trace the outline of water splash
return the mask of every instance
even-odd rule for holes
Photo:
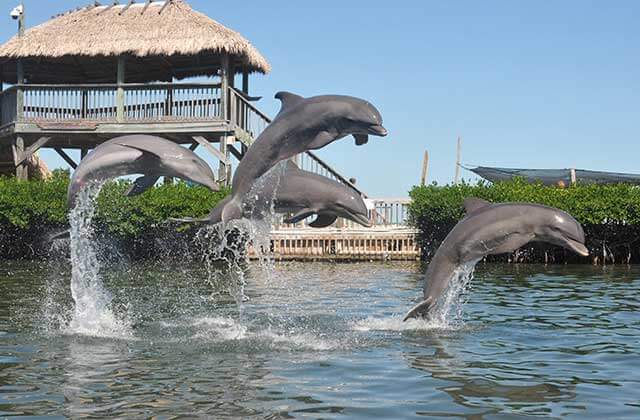
[[[464,327],[464,317],[463,308],[468,299],[468,287],[472,279],[475,266],[475,262],[456,267],[448,287],[439,300],[438,304],[431,312],[428,319],[414,318],[403,322],[403,315],[398,315],[382,318],[369,317],[354,323],[353,329],[357,331],[399,331],[422,330],[457,330]]]
[[[65,330],[66,333],[103,337],[115,337],[128,338],[132,336],[130,321],[114,312],[111,306],[112,296],[105,288],[100,277],[100,264],[95,243],[92,222],[95,212],[95,199],[104,183],[93,183],[88,185],[78,194],[76,206],[71,210],[69,218],[70,224],[70,248],[72,272],[71,277],[71,293],[75,306],[71,319]]]
[[[261,277],[267,280],[271,279],[275,270],[272,255],[270,239],[271,228],[278,218],[274,210],[275,196],[286,167],[285,163],[280,163],[257,181],[243,202],[244,212],[250,217],[231,221],[224,226],[220,223],[215,225],[202,227],[197,233],[195,240],[202,251],[204,261],[207,272],[207,282],[213,289],[212,297],[222,294],[228,294],[233,297],[242,313],[242,303],[249,299],[244,292],[246,283],[245,270],[250,257],[257,259]]]
[[[445,328],[455,328],[464,325],[463,308],[468,299],[468,287],[472,279],[476,262],[472,262],[457,267],[453,273],[447,289],[440,298],[438,304],[431,313],[430,318],[430,322]]]

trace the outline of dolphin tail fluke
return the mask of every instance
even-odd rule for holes
[[[241,201],[236,198],[233,198],[226,203],[223,208],[221,217],[224,225],[233,220],[241,219],[243,216]]]
[[[403,322],[409,319],[414,318],[425,318],[433,306],[433,298],[429,297],[416,305],[407,313],[403,319]]]

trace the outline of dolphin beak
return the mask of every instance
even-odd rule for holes
[[[566,246],[578,254],[585,257],[589,255],[589,252],[585,245],[579,242],[572,239],[567,238],[565,241]]]
[[[368,228],[372,226],[372,224],[368,217],[365,216],[360,214],[355,214],[354,217],[353,216],[355,222],[358,223],[363,226]]]
[[[368,128],[368,130],[370,134],[382,137],[386,136],[388,133],[387,129],[385,128],[381,125],[373,125]]]
[[[201,184],[210,189],[210,190],[215,192],[220,191],[220,187],[217,182],[213,179],[206,176],[203,180],[195,181]]]

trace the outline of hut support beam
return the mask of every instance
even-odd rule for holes
[[[46,144],[52,138],[48,137],[41,137],[34,143],[25,150],[24,150],[22,154],[17,156],[16,166],[21,164],[31,157],[34,153]]]
[[[247,95],[248,95],[249,91],[249,74],[248,70],[245,66],[243,69],[242,80],[242,92]]]
[[[220,103],[222,111],[222,120],[229,120],[229,59],[229,54],[224,53],[221,57],[221,66],[220,70],[221,86],[221,92]]]
[[[24,111],[24,91],[22,85],[24,82],[24,68],[22,60],[18,60],[16,64],[17,78],[16,104],[16,116],[18,121],[21,121],[23,119]]]
[[[228,144],[227,146],[228,150],[236,159],[240,161],[243,158],[244,154],[242,152],[235,148],[235,146],[231,144]]]
[[[14,141],[13,148],[13,152],[14,160],[16,168],[16,177],[20,180],[28,180],[28,169],[25,163],[20,160],[24,153],[24,140],[21,136],[17,136]]]
[[[78,166],[75,162],[62,148],[56,147],[54,149],[59,156],[62,157],[64,161],[75,170]]]
[[[123,86],[125,82],[125,57],[119,55],[117,65],[117,83],[116,106],[116,117],[118,122],[124,121],[124,88]]]

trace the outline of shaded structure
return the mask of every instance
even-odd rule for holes
[[[566,186],[577,183],[616,184],[620,183],[635,184],[640,185],[640,175],[623,173],[595,171],[569,168],[567,169],[524,169],[512,168],[484,167],[480,166],[475,168],[466,168],[489,181],[496,182],[510,180],[516,178],[522,178],[526,181],[532,183],[541,183],[545,185],[555,185]]]
[[[267,74],[270,70],[269,63],[252,44],[238,33],[194,10],[183,0],[165,0],[102,5],[95,4],[59,15],[42,24],[27,30],[21,29],[18,34],[0,47],[0,78],[11,86],[0,94],[0,174],[14,173],[23,180],[28,177],[27,161],[40,147],[52,148],[74,169],[78,161],[67,150],[78,150],[83,158],[93,147],[113,137],[130,134],[154,134],[194,148],[202,146],[219,161],[218,182],[227,185],[231,182],[231,158],[241,159],[246,149],[271,120],[253,104],[258,99],[249,94],[249,76],[253,73]],[[313,154],[305,156],[317,168],[342,182],[349,182]],[[178,80],[209,76],[210,82],[182,83]]]

